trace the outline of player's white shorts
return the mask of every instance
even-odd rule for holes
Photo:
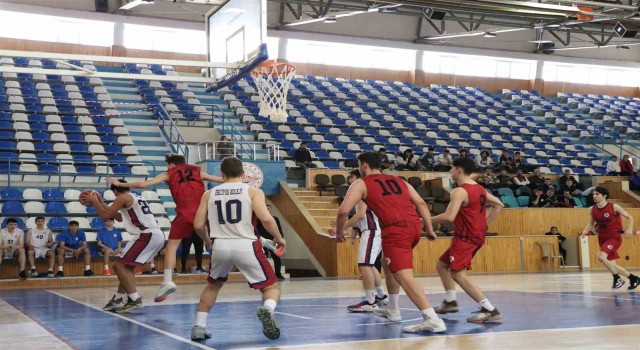
[[[381,236],[381,231],[379,230],[372,231],[368,230],[363,230],[361,234],[358,250],[358,254],[357,258],[358,262],[358,266],[373,266],[376,260],[382,249]]]
[[[47,253],[52,250],[51,249],[47,247],[43,247],[45,248],[34,248],[34,255],[35,259],[40,259],[38,258],[47,259]]]
[[[12,259],[19,256],[18,251],[18,249],[14,249],[13,251],[7,250],[5,249],[3,252],[3,258],[6,259]]]
[[[142,233],[128,242],[122,251],[118,256],[118,260],[124,264],[130,266],[141,266],[153,259],[164,246],[165,236],[163,232],[159,229],[148,230],[148,232]],[[136,236],[129,234],[132,238]]]
[[[266,257],[260,240],[238,239],[222,239],[218,238],[214,240],[211,256],[210,271],[208,279],[209,283],[213,283],[216,281],[226,282],[231,269],[235,265],[247,280],[250,286],[255,289],[261,289],[270,286],[278,281],[274,271]]]

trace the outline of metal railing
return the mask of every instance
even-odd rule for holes
[[[184,155],[186,159],[189,159],[189,149],[185,139],[180,132],[177,125],[175,123],[171,118],[169,112],[160,104],[154,106],[154,114],[158,117],[158,126],[168,142],[172,152]]]
[[[195,145],[198,151],[198,161],[216,160],[220,160],[228,156],[234,156],[243,159],[256,160],[260,150],[267,150],[267,158],[264,160],[275,161],[280,161],[280,145],[278,144],[252,141],[205,141]],[[230,143],[232,147],[218,146],[222,143]]]

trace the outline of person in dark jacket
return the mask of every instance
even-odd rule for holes
[[[281,260],[278,256],[267,249],[265,249],[265,255],[270,255],[274,262],[274,268],[276,275],[279,280],[284,280],[285,278],[281,273]],[[257,219],[257,231],[259,235],[263,238],[273,240],[274,237],[265,229],[261,221]],[[279,232],[284,235],[279,218],[275,216],[273,216],[276,222]],[[271,214],[272,209],[271,205],[267,204],[267,208]]]
[[[304,169],[311,168],[315,168],[318,166],[312,162],[311,152],[307,148],[305,142],[301,142],[299,148],[295,152],[295,159],[296,165]]]

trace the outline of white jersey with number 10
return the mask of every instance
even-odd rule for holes
[[[256,240],[257,238],[253,224],[253,212],[251,199],[249,195],[249,186],[244,183],[226,183],[217,186],[211,189],[208,205],[208,219],[210,232],[210,236],[214,238],[227,239],[245,239]]]
[[[134,193],[128,194],[133,197],[133,205],[129,208],[121,208],[119,211],[122,216],[125,230],[132,235],[138,235],[145,232],[150,232],[151,229],[159,229],[159,226],[146,200],[140,196]]]

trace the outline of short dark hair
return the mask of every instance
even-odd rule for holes
[[[300,147],[302,145],[306,145],[306,142],[302,141],[301,143],[300,141]]]
[[[366,163],[370,168],[374,169],[378,169],[381,167],[382,163],[382,159],[378,153],[376,152],[364,152],[359,155],[358,155],[357,159],[362,163]]]
[[[592,191],[597,192],[604,196],[608,199],[610,194],[608,189],[606,187],[600,186],[598,186]]]
[[[555,228],[556,229],[558,228],[555,226],[553,226],[549,229],[552,230]]]
[[[449,153],[450,151],[447,149],[446,148],[443,152],[445,153]]]
[[[35,218],[35,221],[40,220],[45,220],[45,218],[41,216],[39,216]]]
[[[474,172],[475,168],[475,162],[470,158],[458,158],[453,161],[452,165],[453,167],[457,167],[462,169],[464,174],[466,175],[470,175]]]
[[[71,220],[68,225],[70,226],[74,225],[79,226],[79,222],[75,220]]]
[[[104,219],[105,222],[110,221],[115,221],[115,219],[111,217]]]
[[[127,187],[121,186],[117,186],[113,184],[111,184],[110,189],[111,191],[118,192],[128,192],[131,190]],[[123,179],[118,179],[117,181],[121,183],[127,183],[127,181]]]
[[[7,224],[11,223],[15,223],[17,224],[18,222],[16,218],[11,218],[7,219]]]
[[[428,151],[432,151],[435,149],[432,147],[428,147]]]
[[[359,179],[360,177],[361,179],[361,174],[359,170],[358,169],[354,169],[349,172],[349,177],[352,176],[353,176]]]
[[[517,152],[516,150],[515,155],[519,155],[522,153],[518,151]]]
[[[171,164],[175,165],[186,164],[186,160],[184,155],[183,155],[171,153],[165,155],[165,160],[167,164]]]
[[[386,152],[386,149],[383,147],[382,147],[378,149],[378,152]]]
[[[241,176],[244,170],[243,165],[241,160],[235,157],[226,157],[222,162],[220,166],[221,173],[225,176],[229,178],[236,178]]]

